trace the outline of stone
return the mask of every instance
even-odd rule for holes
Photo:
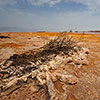
[[[82,50],[85,54],[89,54],[89,49],[87,48],[82,48]]]
[[[87,53],[85,53],[89,50],[87,48],[86,52],[85,49],[82,53],[82,51],[79,51],[77,55],[72,55],[73,62],[77,65],[88,65],[89,61],[88,63],[87,57]],[[83,49],[82,48],[82,50],[83,50]]]

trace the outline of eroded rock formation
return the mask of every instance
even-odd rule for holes
[[[31,54],[27,55],[28,54],[16,55],[16,54],[12,56],[7,60],[4,62],[0,64],[0,96],[2,99],[5,98],[17,90],[25,85],[30,84],[34,84],[33,94],[39,92],[41,88],[45,90],[45,96],[40,100],[69,100],[68,98],[69,92],[67,88],[70,86],[76,85],[80,80],[81,79],[77,76],[77,72],[82,66],[86,66],[89,63],[87,58],[89,51],[87,48],[83,48],[79,46],[77,46],[77,43],[70,38],[67,39],[66,37],[59,37],[56,39],[52,40],[41,48],[40,47],[40,51],[36,52],[32,52]],[[29,99],[27,98],[23,100],[36,100],[33,98]],[[79,100],[77,99],[72,99],[75,100]]]

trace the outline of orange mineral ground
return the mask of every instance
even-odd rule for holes
[[[67,37],[68,36],[72,36],[75,40],[79,42],[79,46],[80,45],[85,48],[88,48],[89,50],[88,61],[89,59],[89,64],[82,67],[77,70],[76,70],[74,74],[79,78],[79,82],[77,84],[66,87],[68,91],[66,91],[66,94],[67,95],[66,99],[61,99],[64,100],[100,100],[100,35],[96,34],[90,34],[72,33],[65,33]],[[61,33],[57,32],[17,32],[2,32],[1,31],[0,36],[10,37],[8,38],[0,38],[0,63],[6,60],[11,56],[14,54],[18,54],[27,53],[30,51],[39,51],[39,48],[43,46],[45,44],[52,39],[53,39]],[[44,95],[45,91],[43,88],[38,91],[35,93],[32,92],[33,89],[34,91],[34,87],[32,87],[32,82],[31,84],[25,85],[24,85],[19,89],[17,90],[5,97],[1,97],[0,100],[44,100],[45,96]],[[63,85],[61,82],[57,81],[54,83],[58,93],[59,94],[65,92],[64,88],[63,90]],[[61,100],[60,98],[59,100]]]
[[[0,37],[0,61],[4,60],[8,58],[12,55],[16,53],[19,54],[20,54],[27,51],[35,49],[33,50],[36,50],[42,46],[48,41],[49,41],[49,40],[54,38],[60,34],[59,32],[17,32],[19,33],[15,32],[7,33],[8,32],[4,32],[2,33],[1,31],[0,36],[8,36],[11,38],[5,38],[1,39]],[[88,46],[89,49],[89,47],[93,47],[93,49],[96,48],[95,49],[99,50],[98,43],[99,45],[100,39],[100,35],[92,34],[87,34],[71,33],[65,33],[66,35],[71,36],[75,38],[77,38],[77,40],[86,43],[84,44]],[[95,48],[94,46],[98,46]],[[93,46],[91,45],[93,44]]]

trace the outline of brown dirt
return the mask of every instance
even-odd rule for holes
[[[71,73],[73,73],[79,78],[79,82],[77,84],[73,85],[69,85],[66,87],[63,87],[63,84],[57,80],[54,84],[58,92],[58,94],[65,92],[64,88],[65,89],[66,88],[66,93],[67,95],[66,100],[100,100],[100,35],[94,35],[96,34],[91,35],[85,34],[87,35],[81,34],[70,33],[69,35],[72,36],[79,41],[81,46],[89,49],[90,50],[88,58],[89,62],[89,65],[82,66],[82,67],[76,70],[77,69],[73,69],[69,68],[69,71],[74,71]],[[0,35],[4,36],[8,36],[11,38],[4,38],[0,39],[0,62],[1,62],[7,59],[14,54],[20,54],[24,53],[29,54],[27,53],[33,50],[38,51],[38,49],[55,36],[56,36],[56,33],[46,33],[48,32],[41,33],[37,32],[39,33],[34,32],[36,33],[1,33]],[[26,84],[22,86],[23,87],[17,89],[12,93],[8,92],[11,93],[6,97],[0,98],[0,100],[45,100],[45,89],[41,88],[40,90],[35,93],[34,92],[34,83],[30,84]]]

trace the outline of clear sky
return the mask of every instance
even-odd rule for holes
[[[61,31],[78,30],[100,30],[100,0],[0,0],[0,31]]]

